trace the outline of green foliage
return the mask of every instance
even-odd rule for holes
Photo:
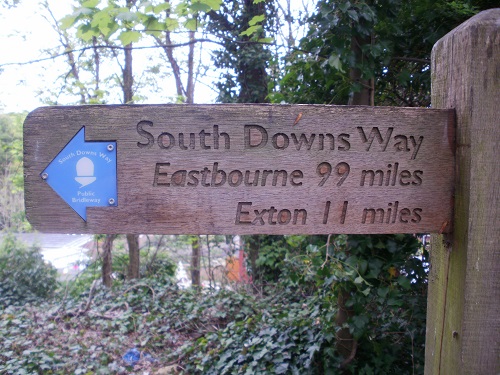
[[[163,256],[158,256],[152,262],[148,263],[142,263],[140,271],[141,277],[151,278],[155,277],[161,279],[173,279],[175,275],[176,269],[176,265],[169,257]]]
[[[360,80],[375,79],[375,104],[380,105],[430,106],[430,55],[433,44],[441,37],[477,12],[473,1],[385,0],[376,2],[343,0],[339,1],[322,0],[317,2],[317,12],[309,19],[309,34],[300,43],[300,50],[287,57],[286,72],[279,86],[280,90],[270,97],[273,102],[346,104],[348,95],[361,89],[360,82],[351,80],[350,73],[354,70],[361,72]],[[356,58],[353,44],[360,45],[362,58]]]
[[[55,288],[53,271],[46,268],[34,251],[18,249],[17,245],[4,245],[0,253],[0,337],[4,339],[0,359],[0,373],[129,373],[143,368],[127,368],[120,358],[131,346],[150,353],[162,364],[173,363],[185,374],[335,374],[343,364],[349,372],[358,374],[423,373],[428,255],[414,236],[406,235],[333,236],[259,236],[247,238],[247,244],[258,251],[250,253],[249,270],[253,278],[255,290],[180,290],[170,281],[175,268],[169,258],[149,254],[141,272],[146,278],[134,283],[125,281],[128,256],[119,247],[114,254],[113,272],[117,280],[111,289],[102,288],[95,280],[100,278],[100,261],[90,264],[74,283],[68,284],[62,300],[51,300],[41,303],[39,297],[49,297]],[[301,42],[300,50],[288,56],[285,75],[279,85],[268,84],[267,70],[271,59],[269,49],[257,42],[270,34],[275,25],[273,3],[257,0],[240,2],[211,0],[183,1],[176,5],[162,1],[141,1],[130,7],[120,7],[116,1],[81,0],[73,13],[62,20],[62,28],[77,28],[78,37],[90,45],[95,39],[127,45],[147,36],[160,37],[166,32],[180,29],[195,30],[207,21],[209,30],[223,41],[224,48],[214,53],[215,66],[226,71],[218,85],[221,102],[264,102],[269,87],[277,91],[269,97],[274,102],[326,103],[345,104],[350,94],[361,87],[348,76],[351,69],[360,69],[362,79],[375,79],[377,104],[429,105],[429,49],[437,39],[477,10],[470,1],[386,0],[377,2],[321,0],[310,22],[309,36]],[[340,329],[347,329],[356,342],[356,352],[348,364],[336,349]],[[362,46],[363,60],[356,61],[351,44],[353,38],[371,40]],[[10,154],[16,144],[2,140],[12,160],[21,161],[21,152]],[[335,322],[340,308],[350,311],[347,320],[341,327]],[[19,307],[15,304],[30,300],[36,305]],[[348,297],[344,307],[339,304],[339,295]]]
[[[423,373],[427,289],[428,255],[425,249],[420,248],[420,243],[414,235],[391,235],[349,236],[346,251],[333,254],[337,268],[333,274],[335,283],[334,288],[350,292],[350,296],[346,306],[353,311],[353,315],[349,320],[349,330],[358,343],[358,347],[355,360],[349,365],[352,372],[361,374],[382,373]]]
[[[96,261],[92,261],[82,265],[84,266],[83,270],[76,275],[75,278],[69,280],[65,280],[62,284],[65,293],[71,296],[76,298],[86,292],[96,280],[100,280],[101,276],[102,261],[98,260]]]
[[[265,284],[271,282],[276,282],[280,279],[281,273],[280,268],[281,264],[281,260],[285,258],[289,251],[289,247],[284,236],[260,235],[255,235],[251,236],[244,236],[245,250],[248,254],[250,259],[247,263],[247,269],[255,284]]]
[[[25,218],[24,209],[23,192],[24,188],[23,163],[22,125],[26,114],[23,113],[19,114],[0,114],[0,230],[10,230],[20,232],[29,230],[29,225]]]
[[[26,116],[25,112],[18,114],[0,114],[0,145],[2,152],[0,155],[0,163],[3,165],[9,162],[14,163],[19,166],[22,162],[22,125]]]
[[[218,102],[227,103],[261,103],[267,101],[269,79],[267,72],[272,55],[269,49],[258,41],[265,39],[278,20],[274,19],[275,10],[273,2],[256,2],[248,0],[241,2],[230,0],[224,0],[218,12],[210,12],[207,16],[207,30],[219,39],[222,48],[213,52],[213,65],[222,71],[220,78],[216,85],[219,92]]]
[[[140,255],[141,259],[140,270],[140,278],[155,278],[158,282],[162,281],[168,284],[172,283],[176,270],[176,265],[167,253],[163,252],[150,255],[146,250],[142,250]],[[64,284],[64,289],[66,293],[75,298],[79,297],[89,289],[90,289],[92,284],[101,279],[102,262],[102,258],[98,257],[96,259],[88,261],[84,266],[83,270],[73,279],[67,280]],[[123,244],[117,240],[114,241],[116,245],[113,250],[112,272],[113,280],[113,287],[120,287],[127,282],[127,277],[129,262],[129,255],[125,250]]]
[[[68,296],[62,300],[49,301],[30,306],[0,306],[0,336],[2,340],[2,349],[0,353],[0,373],[13,374],[29,373],[62,374],[76,373],[123,374],[159,367],[171,360],[166,356],[172,353],[184,343],[194,339],[204,332],[222,329],[232,319],[240,319],[253,313],[251,306],[244,296],[226,291],[202,294],[190,290],[182,291],[166,280],[154,278],[118,285],[111,290],[98,285],[76,297]],[[150,354],[156,359],[152,364],[144,360],[134,368],[126,366],[121,357],[132,346]]]
[[[61,96],[67,105],[67,96],[78,98],[78,104],[102,104],[120,101],[128,104],[143,100],[149,95],[165,92],[165,79],[173,73],[158,58],[158,51],[163,51],[174,70],[173,74],[179,85],[177,95],[168,94],[168,100],[174,102],[184,102],[187,96],[192,96],[192,92],[187,93],[180,83],[181,69],[176,68],[185,56],[167,47],[177,42],[170,35],[199,31],[203,26],[203,15],[219,9],[221,0],[183,0],[172,3],[163,0],[143,1],[90,1],[78,0],[71,13],[62,18],[56,28],[60,37],[61,45],[54,54],[67,54],[68,72],[60,76],[61,89],[41,92],[47,104],[56,105]],[[141,74],[135,74],[132,67],[138,53],[136,49],[140,48],[146,51],[152,44],[158,47],[156,51],[151,51],[147,57],[151,67],[141,68]],[[189,34],[189,39],[193,40],[194,34]],[[194,49],[194,44],[185,47]],[[188,38],[183,38],[182,43],[186,42]],[[189,74],[194,77],[192,69]]]
[[[172,31],[178,28],[182,24],[189,30],[196,30],[201,24],[198,19],[199,12],[206,13],[220,8],[220,0],[207,0],[181,1],[174,7],[169,2],[159,1],[150,1],[134,2],[124,7],[113,1],[102,4],[100,0],[80,1],[79,6],[75,7],[73,13],[61,19],[61,28],[77,27],[77,37],[86,42],[90,42],[94,38],[103,38],[107,40],[114,38],[118,39],[123,46],[138,42],[145,35],[159,36],[161,32],[167,30]]]
[[[28,248],[12,235],[7,235],[0,246],[0,306],[7,306],[13,304],[22,304],[29,301],[38,300],[50,297],[58,286],[57,279],[57,271],[52,265],[45,263],[38,247],[34,247]]]
[[[407,235],[377,236],[332,236],[327,247],[327,237],[287,236],[279,256],[269,268],[277,282],[268,281],[264,295],[249,293],[244,290],[180,290],[166,277],[145,278],[138,281],[117,283],[109,290],[98,283],[81,290],[79,294],[58,293],[65,296],[62,300],[35,301],[33,306],[0,305],[0,334],[4,339],[3,349],[0,353],[0,373],[40,372],[47,373],[112,373],[123,374],[172,363],[179,364],[178,370],[186,374],[335,374],[343,360],[335,350],[336,337],[337,293],[342,289],[350,292],[348,308],[355,312],[345,324],[358,342],[355,358],[349,365],[350,372],[362,374],[385,373],[423,373],[423,348],[425,327],[427,254],[414,255],[420,245],[415,237]],[[132,346],[155,357],[156,362],[142,361],[132,370],[120,358]],[[272,251],[271,245],[261,248],[262,255],[259,261],[264,263]]]
[[[348,291],[350,295],[347,307],[354,312],[346,324],[357,343],[357,351],[353,361],[349,364],[349,370],[358,374],[389,373],[423,373],[425,331],[427,254],[421,250],[421,256],[415,256],[420,244],[415,237],[407,235],[378,236],[333,236],[329,246],[325,245],[326,237],[286,236],[287,245],[279,241],[279,256],[271,255],[272,247],[268,244],[260,248],[259,261],[271,270],[271,278],[277,278],[279,282],[267,285],[265,297],[246,295],[244,299],[254,312],[250,315],[241,315],[227,324],[224,329],[206,333],[194,343],[188,342],[173,355],[189,355],[182,365],[186,374],[275,374],[323,374],[336,373],[343,360],[335,350],[337,328],[335,321],[338,309],[337,298],[339,291]]]
[[[320,318],[320,307],[316,298],[311,297],[298,300],[291,291],[287,291],[263,299],[253,296],[245,296],[244,302],[252,307],[252,314],[241,315],[231,322],[222,330],[209,333],[200,338],[194,343],[187,344],[180,348],[177,353],[188,354],[189,358],[183,365],[185,374],[313,374],[320,361],[320,346],[327,341],[321,329]]]

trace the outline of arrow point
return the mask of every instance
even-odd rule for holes
[[[111,197],[116,207],[117,199],[116,151],[116,142],[109,142],[95,141],[85,142],[85,127],[82,127],[46,168],[40,175],[63,200],[86,222],[86,207],[99,207],[108,206],[108,202]],[[110,143],[114,147],[109,147]]]

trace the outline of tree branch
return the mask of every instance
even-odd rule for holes
[[[80,48],[65,51],[61,53],[55,54],[49,57],[46,57],[23,62],[13,62],[0,64],[0,67],[11,66],[15,65],[17,66],[28,65],[55,59],[59,57],[65,56],[71,53],[78,52],[84,52],[87,50],[96,48],[99,49],[126,50],[127,47],[111,45],[98,45],[94,46],[88,46]],[[165,44],[161,44],[146,46],[136,46],[131,49],[136,50],[162,48],[174,48],[192,45],[192,44],[205,42],[217,44],[221,46],[225,45],[221,42],[206,38],[201,38],[195,39],[183,43]],[[234,41],[234,43],[241,44],[256,44],[275,45],[272,43],[268,43],[252,41]]]
[[[405,57],[396,57],[398,56],[390,58],[393,60],[398,60],[410,62],[414,62],[426,64],[430,64],[431,62],[430,60],[426,59],[417,58]]]

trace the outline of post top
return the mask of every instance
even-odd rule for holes
[[[442,38],[435,44],[437,44],[441,41],[450,37],[453,35],[466,30],[470,28],[487,28],[500,29],[500,8],[493,8],[480,12],[452,30]]]

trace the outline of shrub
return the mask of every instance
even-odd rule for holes
[[[0,306],[6,306],[12,304],[20,304],[34,300],[47,298],[54,292],[58,285],[57,278],[57,270],[49,263],[45,262],[38,246],[27,247],[13,236],[9,234],[0,246]]]

